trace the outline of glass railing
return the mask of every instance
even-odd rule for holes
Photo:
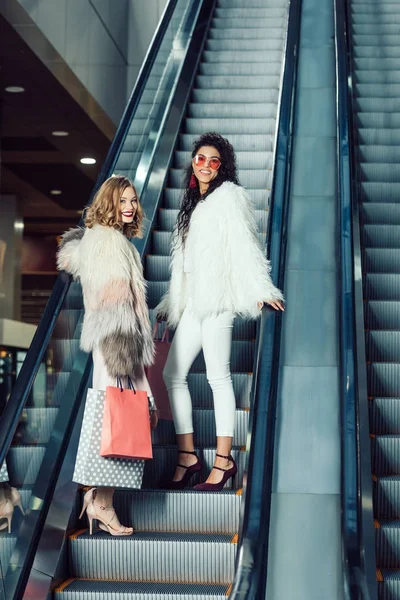
[[[72,283],[68,274],[60,273],[12,392],[0,420],[0,516],[0,568],[1,572],[0,593],[8,600],[22,598],[65,455],[66,449],[89,382],[92,358],[78,348],[83,309],[81,289],[79,283]],[[126,174],[134,181],[147,213],[147,229],[151,228],[152,220],[146,202],[146,190],[162,132],[169,114],[182,66],[189,48],[200,10],[207,2],[192,0],[169,0],[124,114],[94,189],[94,193],[107,177],[115,173]],[[2,507],[10,508],[12,503],[18,504],[20,499],[24,514],[16,505],[9,532],[7,519]]]

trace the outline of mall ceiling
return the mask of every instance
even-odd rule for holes
[[[79,218],[78,214],[87,203],[99,170],[109,147],[110,137],[100,129],[56,77],[31,49],[4,17],[0,16],[0,111],[1,159],[0,188],[1,194],[17,195],[21,200],[26,232],[33,235],[56,234],[75,224]],[[79,160],[84,157],[96,158],[96,165],[83,165]],[[14,93],[5,90],[11,86],[23,88],[24,92]],[[64,135],[54,135],[54,132],[64,132]]]

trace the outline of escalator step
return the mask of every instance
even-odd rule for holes
[[[215,16],[219,18],[230,18],[228,17],[236,18],[249,17],[274,18],[285,17],[287,13],[287,5],[282,2],[279,6],[278,2],[274,5],[269,2],[267,7],[265,1],[258,4],[256,8],[250,1],[248,8],[246,2],[246,8],[243,8],[243,2],[237,2],[233,1],[224,3],[219,2],[215,10]],[[283,21],[282,26],[286,25]]]
[[[256,152],[264,151],[271,152],[273,151],[273,134],[265,135],[252,135],[247,133],[245,134],[231,134],[228,136],[230,142],[234,147],[236,151],[249,152],[255,151]],[[188,151],[192,151],[193,142],[198,138],[197,134],[180,134],[181,150]],[[220,90],[222,96],[222,89],[221,91]]]
[[[388,45],[384,46],[373,45],[371,46],[354,46],[354,53],[355,57],[359,58],[400,58],[400,47],[395,45],[393,46]],[[368,95],[366,92],[360,95]],[[384,93],[382,90],[382,94],[384,97]],[[393,93],[393,97],[395,96]]]
[[[15,547],[16,542],[18,537],[13,533],[9,534],[5,531],[0,532],[0,558],[1,564],[5,566],[10,564],[10,560]]]
[[[400,203],[400,198],[398,192],[399,187],[398,183],[366,182],[361,182],[360,187],[360,200],[363,202],[386,203],[391,202],[396,203]]]
[[[400,331],[368,331],[365,336],[366,342],[366,352],[367,360],[371,362],[382,362],[393,363],[397,361],[400,356]]]
[[[378,397],[400,397],[400,363],[373,363],[367,366],[368,389],[371,396]]]
[[[61,339],[70,338],[79,339],[80,335],[80,327],[78,327],[78,323],[82,322],[83,315],[83,311],[80,309],[63,309],[60,313],[53,331],[52,336],[53,339]]]
[[[79,339],[52,339],[49,346],[49,351],[48,364],[51,365],[54,371],[71,371],[75,359],[79,349]]]
[[[209,31],[209,39],[233,39],[231,38],[240,39],[259,39],[263,39],[266,35],[270,38],[280,39],[284,39],[284,30],[276,26],[278,19],[266,19],[267,25],[263,27],[253,28],[250,33],[247,27],[242,29],[237,27],[222,28],[217,25],[215,25],[213,20],[212,26]]]
[[[225,136],[229,136],[232,134],[241,134],[245,133],[250,134],[258,134],[263,133],[273,135],[275,131],[275,119],[245,118],[240,120],[222,119],[195,119],[187,118],[185,122],[186,128],[186,132],[190,134],[200,135],[205,131],[214,130],[218,129],[218,132]]]
[[[281,57],[281,50],[270,50],[267,55],[263,52],[255,52],[251,49],[246,50],[228,49],[214,50],[208,49],[203,54],[203,60],[207,63],[244,63],[259,62],[264,63],[266,58],[272,63],[280,62]],[[262,90],[263,94],[263,97],[278,97],[279,90],[275,89],[273,90]],[[226,99],[227,102],[233,102],[242,101],[237,96],[237,91],[235,94],[231,94]],[[249,101],[261,101],[259,96],[253,94],[250,98],[250,93],[248,91]],[[238,90],[243,93],[246,90]],[[217,99],[215,101],[223,101]]]
[[[400,145],[400,129],[392,130],[385,129],[363,128],[359,128],[358,133],[358,139],[361,144],[369,144],[390,146],[394,147]]]
[[[374,24],[366,24],[354,23],[352,29],[355,34],[360,35],[372,36],[379,35],[400,35],[400,23],[382,23],[376,20]]]
[[[232,531],[237,531],[239,526],[239,512],[241,497],[237,492],[229,490],[218,492],[205,492],[199,493],[190,489],[182,491],[152,490],[140,489],[142,490],[120,490],[115,493],[115,507],[121,521],[125,523],[132,523],[135,529],[141,531],[160,532],[174,532],[231,534]],[[85,527],[87,521],[84,517]],[[192,515],[196,515],[195,520]]]
[[[367,329],[400,330],[400,302],[390,301],[369,301],[365,303],[365,322]]]
[[[190,598],[201,600],[226,600],[229,590],[229,585],[195,584],[142,582],[91,581],[86,579],[74,579],[67,582],[55,590],[55,598],[62,600],[97,600],[124,600],[128,598],[134,600],[165,600],[186,600]]]
[[[379,98],[359,97],[354,99],[355,109],[360,112],[400,112],[400,98]],[[360,60],[369,60],[367,61],[376,60],[378,64],[384,59],[357,59]],[[393,59],[395,63],[399,63],[397,59]],[[387,61],[392,59],[385,59]]]
[[[37,445],[35,446],[19,446],[11,447],[7,456],[7,463],[10,480],[14,486],[29,486],[35,483],[40,466],[42,462],[46,447],[43,445]]]
[[[359,145],[359,154],[360,158],[363,163],[374,163],[399,164],[400,160],[400,147],[386,146],[382,145],[382,146],[373,145],[369,144],[370,145]]]
[[[400,434],[400,398],[375,398],[369,402],[370,431],[377,435]]]
[[[198,75],[196,78],[196,88],[201,89],[230,89],[230,94],[236,89],[260,89],[268,87],[278,89],[280,84],[280,74],[266,75],[262,75],[252,76],[251,74],[247,75],[230,75],[229,73],[224,75]]]
[[[361,222],[364,224],[393,225],[400,225],[400,203],[396,204],[387,202],[389,203],[363,203],[360,207]]]
[[[371,441],[371,456],[373,473],[380,475],[396,475],[400,474],[400,436],[394,435],[380,435],[375,437]]]
[[[388,129],[396,129],[400,128],[400,113],[378,112],[360,112],[355,115],[355,121],[359,128],[365,128]],[[377,86],[380,87],[381,83]]]
[[[18,443],[27,444],[46,444],[50,437],[58,411],[58,408],[54,407],[49,407],[45,408],[26,408],[20,421],[17,431],[17,435]]]
[[[381,569],[386,568],[390,569],[398,567],[400,563],[400,520],[384,521],[379,520],[379,527],[375,529],[376,545],[376,551],[377,563]]]
[[[275,13],[273,14],[282,14],[282,11],[287,11],[287,7],[288,5],[286,0],[269,0],[268,5],[268,9],[265,9],[265,0],[248,0],[245,4],[246,7],[253,9],[264,9],[270,11]],[[244,4],[243,0],[219,0],[218,4],[219,8],[224,9],[234,9],[238,8],[243,9]]]
[[[363,226],[361,234],[363,246],[367,248],[383,248],[400,249],[400,228],[396,225],[382,225],[368,224]]]
[[[230,17],[233,18],[252,18],[252,17],[269,19],[284,18],[287,13],[287,8],[278,8],[270,6],[265,7],[265,2],[260,4],[259,8],[249,7],[243,8],[243,3],[240,3],[240,7],[235,7],[233,1],[230,5],[228,2],[226,7],[223,7],[221,3],[216,7],[215,14],[216,17],[225,19]],[[285,26],[284,20],[280,26]],[[281,6],[284,6],[283,2]]]
[[[258,17],[248,17],[250,16],[242,17],[224,18],[214,17],[211,22],[211,27],[214,29],[230,30],[239,29],[247,33],[247,38],[254,39],[252,29],[261,29],[266,34],[265,37],[271,38],[268,31],[271,28],[281,34],[279,37],[283,37],[282,33],[284,29],[284,21],[282,17],[272,18],[266,18],[260,15]],[[275,35],[271,37],[276,37]]]
[[[379,84],[396,84],[400,83],[400,75],[398,72],[390,70],[355,70],[354,81],[360,84],[368,84],[372,83]]]
[[[153,582],[180,583],[201,583],[228,584],[233,580],[236,544],[232,543],[233,535],[213,534],[197,534],[166,532],[135,532],[134,536],[114,538],[102,531],[97,531],[91,537],[87,531],[81,534],[71,536],[69,540],[71,576],[79,578],[117,580],[135,580]],[[170,564],[174,565],[173,571]]]
[[[399,271],[400,267],[400,246],[398,249],[366,248],[363,254],[363,271],[370,273],[394,273]]]
[[[255,54],[264,54],[263,59],[266,52],[273,51],[278,52],[274,55],[270,55],[270,59],[275,61],[280,59],[276,58],[278,53],[281,56],[283,44],[283,39],[252,39],[250,31],[249,33],[249,39],[231,39],[219,40],[207,39],[205,47],[207,51],[223,51],[225,52],[231,50],[236,51],[240,50],[251,51]]]
[[[366,299],[373,300],[389,300],[400,301],[400,274],[367,274],[364,281],[364,295]]]
[[[373,497],[375,513],[379,519],[397,519],[400,514],[400,476],[384,476],[382,477],[374,477],[373,484]]]

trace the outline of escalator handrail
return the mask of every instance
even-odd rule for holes
[[[0,420],[0,465],[2,465],[8,452],[20,420],[21,415],[26,403],[45,353],[72,280],[66,273],[60,273],[57,278],[51,294],[32,341],[21,369]],[[107,154],[106,158],[97,178],[89,203],[91,202],[96,191],[113,172],[115,165],[146,86],[149,75],[177,4],[178,0],[169,0],[164,11],[147,53],[134,88]]]
[[[347,0],[335,0],[335,29],[337,96],[337,144],[340,246],[340,371],[341,405],[341,488],[343,570],[344,576],[344,596],[346,600],[370,600],[376,597],[375,568],[369,581],[366,566],[374,564],[374,535],[366,535],[368,519],[363,518],[362,496],[368,486],[368,495],[371,500],[370,484],[371,472],[369,458],[362,457],[363,452],[362,439],[365,434],[365,419],[361,429],[361,414],[367,410],[367,401],[365,363],[365,347],[363,323],[361,256],[357,196],[355,189],[356,178],[351,97],[352,81],[350,55],[350,26]],[[372,531],[372,502],[369,502],[369,520]]]
[[[235,576],[230,597],[234,600],[241,600],[265,597],[267,572],[271,501],[272,495],[276,413],[280,356],[281,316],[264,309],[258,332],[256,355],[254,364],[253,399],[250,418],[249,449],[248,463],[244,479],[241,525],[236,564]],[[272,266],[271,276],[276,285],[283,290],[286,256],[287,220],[289,199],[293,127],[301,11],[302,0],[290,0],[286,43],[275,151],[273,186],[271,193],[267,240],[267,250]]]

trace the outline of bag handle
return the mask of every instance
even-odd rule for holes
[[[128,375],[127,378],[128,388],[125,389],[131,389],[136,395],[136,391],[133,385],[133,383],[130,377]],[[118,375],[116,379],[117,387],[119,387],[121,392],[124,390],[122,382],[122,378],[119,376]]]
[[[170,341],[169,333],[169,329],[167,326],[164,331],[160,341],[163,342],[169,343]],[[153,328],[153,340],[157,340],[158,338],[158,330],[160,323],[161,322],[156,321]]]

